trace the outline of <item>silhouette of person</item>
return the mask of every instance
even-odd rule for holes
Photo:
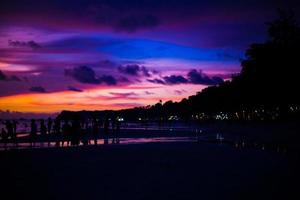
[[[7,134],[7,133],[3,127],[1,130],[1,139],[4,139],[6,134]]]
[[[73,120],[72,123],[72,131],[71,138],[72,136],[71,141],[71,145],[79,145],[80,137],[80,133],[81,129],[80,122],[77,120]]]
[[[67,142],[67,145],[70,146],[71,141],[71,137],[72,129],[71,125],[67,120],[66,127],[66,136],[67,140],[66,138]]]
[[[54,131],[55,135],[58,135],[56,136],[60,135],[61,131],[61,123],[59,119],[57,117],[54,122]]]
[[[108,118],[106,118],[104,124],[104,144],[108,144],[108,140],[109,128],[109,122]]]
[[[94,139],[94,144],[97,145],[97,139],[99,131],[99,124],[97,120],[95,118],[93,121],[92,127],[92,131]]]
[[[64,142],[66,141],[68,147],[70,145],[70,141],[71,127],[68,121],[69,120],[66,120],[63,125],[62,127],[62,131],[63,137],[62,146],[64,146]]]
[[[8,136],[9,137],[12,139],[13,137],[13,125],[10,120],[6,120],[5,124]]]
[[[116,123],[116,129],[115,133],[116,137],[116,143],[119,143],[120,141],[120,134],[121,122],[119,118],[117,118]]]
[[[46,135],[47,131],[47,130],[44,119],[41,119],[40,124],[40,134],[42,135]]]
[[[59,119],[57,117],[54,121],[54,133],[56,137],[56,146],[59,146],[60,142],[60,138],[59,137],[61,133],[61,123]]]
[[[16,138],[17,134],[17,126],[18,122],[15,120],[14,119],[12,124],[13,126],[13,138]]]
[[[37,134],[37,126],[34,119],[32,119],[31,122],[31,130],[30,134],[31,138],[31,145],[32,147],[35,143],[36,138]]]
[[[7,138],[8,140],[8,135],[5,129],[3,127],[1,130],[1,138],[5,145],[6,147]]]
[[[112,131],[112,135],[113,139],[112,138],[112,143],[115,143],[116,141],[116,118],[113,118],[111,124]]]
[[[81,141],[84,145],[88,145],[89,143],[89,141],[87,137],[89,126],[88,120],[84,120],[83,122],[82,120],[82,128],[80,132],[81,137]]]
[[[48,134],[51,134],[52,126],[53,121],[52,120],[49,116],[47,124],[47,130]]]

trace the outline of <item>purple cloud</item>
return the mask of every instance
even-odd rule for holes
[[[79,82],[87,84],[101,84],[103,83],[109,85],[115,85],[117,84],[117,80],[112,76],[111,75],[107,75],[97,76],[95,72],[92,68],[85,66],[78,66],[80,67],[75,67],[71,69],[65,69],[65,76],[67,76],[71,77]]]
[[[145,91],[146,96],[147,95],[151,95],[155,94],[155,93],[147,91]]]
[[[183,89],[181,90],[174,90],[174,93],[177,95],[181,95],[187,92],[187,91]]]
[[[130,32],[134,32],[139,29],[150,28],[158,26],[160,23],[159,19],[156,16],[152,15],[140,15],[135,14],[137,15],[132,15],[126,16],[120,19],[116,25],[115,28],[118,30],[124,30]]]
[[[156,78],[152,79],[147,79],[147,81],[152,83],[159,84],[164,84],[162,85],[166,84],[163,80]]]
[[[138,98],[138,95],[134,92],[122,93],[114,92],[110,92],[111,96],[112,95],[114,96],[109,98],[112,99],[134,99]]]
[[[148,79],[149,82],[159,84],[166,84],[170,85],[179,84],[192,84],[211,85],[216,85],[221,83],[225,81],[220,77],[215,76],[210,78],[210,77],[203,73],[201,70],[197,71],[196,69],[193,69],[189,71],[186,79],[184,76],[180,75],[175,75],[165,76],[160,79],[154,78],[156,79]]]
[[[7,76],[0,70],[0,81],[4,81],[7,80]]]
[[[77,88],[72,86],[68,86],[68,90],[76,92],[83,92],[83,90]]]
[[[10,77],[5,74],[0,70],[0,81],[21,81],[21,79],[15,75],[10,76]]]
[[[165,82],[166,83],[171,85],[174,84],[181,84],[188,83],[188,80],[182,76],[180,75],[170,75],[172,76],[167,76],[163,77],[163,78]]]
[[[219,84],[223,82],[223,79],[219,77],[213,76],[215,77],[209,77],[200,70],[198,71],[195,69],[193,69],[187,73],[189,74],[187,75],[190,83],[196,84],[211,85],[215,85]]]
[[[125,74],[133,76],[144,76],[149,77],[151,76],[150,72],[146,67],[137,65],[138,64],[129,64],[131,65],[120,66],[118,67],[118,71]]]
[[[116,85],[117,83],[117,81],[113,76],[109,75],[101,75],[103,76],[99,77],[99,80],[104,83],[108,85]]]
[[[14,47],[28,47],[34,49],[41,48],[41,46],[37,43],[36,42],[31,40],[32,41],[22,41],[14,40],[16,41],[12,40],[8,40],[8,45]]]
[[[46,93],[46,92],[45,88],[44,88],[40,86],[34,86],[30,88],[29,91],[33,92],[42,93]]]

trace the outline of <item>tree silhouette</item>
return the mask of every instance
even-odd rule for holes
[[[280,113],[285,113],[291,104],[300,107],[298,73],[300,66],[300,28],[296,21],[293,12],[279,11],[279,18],[268,24],[268,40],[263,43],[257,43],[250,45],[246,52],[246,57],[241,63],[241,73],[233,77],[231,81],[227,81],[215,86],[211,86],[179,102],[175,102],[169,101],[163,104],[162,101],[156,104],[151,106],[122,110],[117,112],[128,119],[136,119],[139,117],[154,119],[165,119],[171,115],[175,115],[179,116],[183,119],[189,119],[191,115],[203,112],[209,114],[223,111],[228,112],[243,112],[247,111],[252,112],[257,109],[275,109]],[[92,115],[100,116],[105,113],[114,111],[106,111],[102,112],[93,112]],[[73,114],[64,112],[61,116],[68,116]]]
[[[239,93],[243,94],[243,100],[246,104],[255,106],[262,105],[272,105],[276,106],[288,104],[296,104],[300,102],[297,93],[297,89],[299,89],[297,81],[298,75],[298,69],[300,66],[300,62],[299,58],[300,54],[300,29],[295,20],[293,13],[280,11],[280,18],[268,24],[269,39],[265,43],[259,44],[252,44],[246,52],[246,59],[241,62],[242,68],[240,75],[233,79],[233,84],[237,85],[240,89]]]

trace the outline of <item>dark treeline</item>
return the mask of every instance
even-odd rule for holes
[[[119,116],[123,117],[127,120],[149,119],[153,120],[162,119],[206,119],[211,118],[218,119],[244,119],[249,120],[256,119],[263,120],[268,119],[299,118],[299,112],[300,108],[298,72],[300,65],[300,28],[296,21],[293,12],[288,12],[280,11],[280,17],[276,20],[267,24],[268,28],[268,39],[263,43],[253,43],[246,51],[245,59],[241,61],[241,72],[233,76],[232,80],[224,82],[215,86],[208,87],[195,95],[189,97],[178,102],[169,101],[164,103],[160,102],[155,105],[117,111],[90,111],[72,112],[64,111],[58,116],[61,118],[104,118],[108,116]]]

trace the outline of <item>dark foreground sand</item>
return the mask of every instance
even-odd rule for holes
[[[133,199],[231,199],[300,199],[299,188],[299,166],[297,162],[297,157],[280,153],[249,149],[236,149],[227,145],[203,143],[152,143],[150,144],[94,146],[88,146],[65,148],[33,149],[6,151],[0,152],[0,199],[7,199]]]

